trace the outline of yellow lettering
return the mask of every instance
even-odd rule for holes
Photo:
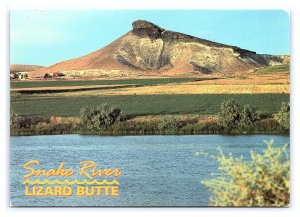
[[[84,189],[84,186],[77,186],[77,196],[84,196],[84,191],[85,193]]]
[[[119,196],[119,190],[117,186],[115,186],[111,188],[111,196]]]
[[[83,165],[83,166],[80,170],[80,176],[82,176],[84,174],[88,176],[89,178],[89,176],[86,172],[87,169],[92,168],[96,166],[96,163],[93,161],[84,161],[79,163],[81,164],[79,165]]]
[[[29,170],[30,172],[30,173],[24,176],[24,179],[28,179],[32,176],[33,176],[35,171],[34,169],[29,167],[29,166],[33,164],[40,165],[40,162],[36,160],[32,160],[30,161],[25,164],[24,165],[24,169]]]

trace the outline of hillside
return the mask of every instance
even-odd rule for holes
[[[254,52],[237,47],[223,44],[164,29],[147,21],[139,20],[132,23],[132,30],[105,47],[96,51],[81,57],[60,62],[51,66],[39,69],[29,74],[29,76],[43,75],[45,73],[51,73],[61,71],[70,76],[100,76],[114,74],[122,76],[145,75],[177,76],[201,74],[220,73],[244,72],[254,68],[264,67],[270,65],[270,60],[272,60],[272,64],[280,64],[284,59],[280,57],[274,58],[270,55],[259,55]]]
[[[10,73],[19,72],[28,72],[36,70],[43,68],[45,67],[43,66],[35,65],[31,65],[15,64],[11,64],[10,67]]]

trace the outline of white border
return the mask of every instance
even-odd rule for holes
[[[93,215],[101,215],[120,216],[127,215],[132,217],[136,216],[171,215],[176,217],[185,215],[192,216],[197,216],[248,217],[267,215],[273,217],[292,216],[299,216],[300,206],[299,178],[300,152],[299,114],[295,113],[300,110],[299,100],[297,98],[296,93],[300,93],[300,85],[296,82],[300,82],[299,53],[299,40],[294,40],[300,38],[299,29],[295,27],[300,25],[300,9],[297,4],[297,0],[274,0],[270,1],[254,0],[167,0],[97,0],[51,0],[47,1],[35,0],[3,0],[0,4],[0,25],[1,29],[0,40],[0,86],[1,112],[0,121],[1,125],[0,130],[1,134],[0,153],[0,217],[13,216],[41,216],[66,215],[74,217],[83,215],[86,213]],[[254,208],[101,208],[10,208],[8,203],[8,161],[9,153],[8,146],[9,134],[8,130],[9,122],[9,57],[9,22],[8,9],[49,9],[64,10],[68,9],[76,10],[91,9],[95,10],[108,9],[237,9],[279,9],[291,12],[291,56],[292,60],[291,69],[291,99],[292,111],[291,120],[292,124],[291,133],[292,187],[291,204],[291,208],[262,208],[258,209]]]

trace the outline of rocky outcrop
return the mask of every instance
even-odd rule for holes
[[[272,55],[262,54],[264,55],[260,55],[267,61],[268,65],[272,65],[289,64],[290,62],[290,57],[286,55]]]
[[[190,72],[210,73],[218,71],[226,71],[243,70],[267,64],[266,60],[261,56],[252,51],[242,49],[238,47],[218,43],[184,34],[166,30],[148,21],[139,20],[132,23],[133,29],[123,40],[119,50],[115,56],[117,61],[133,68],[145,71],[150,70],[167,70],[179,68],[184,68]]]

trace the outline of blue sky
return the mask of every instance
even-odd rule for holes
[[[203,10],[161,11],[157,10],[149,11],[134,10],[120,11],[76,11],[10,11],[10,60],[11,64],[32,64],[48,66],[60,61],[82,56],[103,47],[132,29],[131,23],[138,19],[142,19],[147,20],[167,29],[226,44],[233,45],[265,54],[290,54],[290,19],[288,13],[281,11],[215,11]]]

